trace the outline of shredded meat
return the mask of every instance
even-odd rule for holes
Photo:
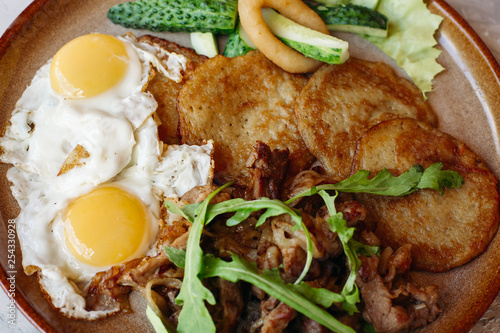
[[[267,145],[262,142],[258,142],[254,147],[254,151],[246,163],[247,168],[251,168],[252,177],[251,184],[242,196],[246,199],[249,200],[265,197],[273,199],[280,199],[282,191],[281,187],[287,173],[290,162],[288,149],[284,150],[271,150]]]
[[[125,286],[118,283],[123,274],[139,265],[142,260],[143,259],[139,258],[120,265],[111,267],[109,270],[97,273],[92,279],[87,289],[86,304],[88,310],[98,310],[103,306],[108,307],[111,305],[117,306],[127,311],[129,310],[128,295],[132,289],[130,286]]]
[[[284,303],[280,302],[272,297],[267,300],[262,302],[261,306],[263,322],[262,327],[260,331],[262,333],[281,333],[289,324],[296,316],[296,311]]]
[[[242,294],[238,284],[223,279],[219,279],[220,293],[220,302],[222,306],[223,310],[223,326],[220,332],[233,332],[237,325],[243,310],[244,302]]]
[[[326,181],[327,179],[326,177],[312,170],[306,170],[299,173],[294,177],[287,180],[283,188],[283,199],[287,200],[294,197],[300,193]]]
[[[404,245],[394,253],[390,250],[384,250],[380,260],[377,256],[367,257],[360,257],[362,264],[357,277],[356,282],[360,289],[365,305],[363,316],[366,321],[372,324],[377,332],[396,333],[421,326],[435,320],[440,311],[436,303],[438,299],[437,288],[433,286],[419,288],[411,281],[407,282],[396,289],[392,289],[393,283],[399,274],[405,273],[409,270],[411,261],[411,245]],[[404,302],[397,304],[400,296],[404,296]]]
[[[303,316],[302,315],[300,319],[296,325],[296,329],[301,332],[304,333],[326,333],[331,332],[323,326],[317,322],[307,317]]]

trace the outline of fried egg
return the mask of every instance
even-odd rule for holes
[[[15,165],[6,173],[21,210],[16,220],[18,236],[23,256],[23,266],[28,275],[37,272],[40,284],[53,305],[70,318],[99,319],[119,310],[115,308],[92,311],[86,311],[85,288],[96,273],[141,256],[154,255],[161,217],[160,205],[165,196],[180,196],[195,186],[207,184],[213,175],[212,143],[201,146],[163,146],[158,137],[154,113],[157,105],[153,96],[144,90],[155,71],[160,71],[173,80],[180,81],[187,62],[184,57],[137,42],[133,36],[118,37],[101,34],[91,34],[76,38],[61,48],[49,62],[40,68],[18,102],[0,143],[3,153],[0,161]]]

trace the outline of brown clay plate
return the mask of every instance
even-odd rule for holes
[[[435,91],[429,95],[429,101],[438,115],[440,129],[464,141],[485,160],[496,176],[500,179],[500,68],[484,44],[463,19],[444,0],[434,0],[428,5],[432,12],[445,18],[437,36],[439,47],[443,52],[438,61],[447,69],[435,79]],[[109,22],[106,17],[107,8],[121,1],[113,0],[37,0],[24,11],[0,40],[0,129],[5,126],[17,101],[35,73],[60,47],[70,40],[85,33],[98,32],[113,34],[123,34],[126,30]],[[469,264],[442,274],[415,273],[413,277],[418,282],[427,282],[439,285],[442,299],[443,314],[434,322],[420,332],[468,332],[481,317],[495,298],[500,287],[500,232],[484,253]],[[16,261],[16,301],[19,308],[41,332],[125,332],[152,331],[144,312],[144,304],[139,296],[132,295],[133,314],[122,313],[107,319],[96,322],[86,322],[67,319],[54,310],[44,298],[34,277],[24,275],[21,263],[21,253],[17,248]],[[6,278],[8,254],[7,247],[8,223],[18,215],[18,208],[10,193],[9,185],[5,176],[8,166],[0,165],[0,280],[4,289],[9,289]],[[380,60],[395,64],[378,50],[360,38],[347,34],[340,35],[351,42],[351,54],[358,57]],[[187,34],[156,34],[189,47]],[[147,31],[133,31],[139,36]]]

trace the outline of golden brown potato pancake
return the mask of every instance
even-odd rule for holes
[[[167,144],[179,144],[180,140],[178,134],[178,114],[176,108],[177,95],[181,88],[184,81],[178,83],[168,78],[159,71],[150,82],[147,89],[155,98],[158,104],[156,112],[161,122],[158,128],[158,134],[160,139]],[[185,79],[193,72],[194,68],[202,63],[208,58],[202,55],[198,55],[193,49],[183,47],[175,43],[163,39],[148,35],[138,37],[138,41],[156,45],[169,52],[173,52],[184,56],[191,61],[187,65],[187,70],[184,74]]]
[[[444,196],[438,191],[429,189],[421,190],[405,197],[387,197],[365,194],[356,194],[356,199],[366,206],[369,213],[368,220],[383,244],[395,248],[408,243],[412,244],[413,265],[418,269],[435,272],[443,271],[465,264],[483,251],[497,231],[499,215],[498,210],[499,195],[497,189],[497,181],[486,165],[461,142],[424,123],[409,119],[397,119],[381,123],[367,131],[358,142],[351,173],[361,170],[369,170],[373,175],[385,167],[395,175],[400,175],[414,165],[419,164],[426,168],[437,162],[443,162],[443,169],[455,170],[465,179],[462,188],[444,190]]]
[[[197,68],[182,88],[178,98],[179,126],[183,144],[200,144],[205,140],[213,139],[214,143],[215,177],[218,182],[236,181],[244,187],[250,183],[251,175],[247,168],[247,162],[255,149],[251,148],[258,142],[266,143],[271,149],[290,149],[290,169],[291,173],[299,171],[309,164],[314,158],[308,151],[298,132],[293,111],[293,103],[308,80],[304,76],[288,73],[272,63],[261,52],[255,51],[243,56],[232,58],[217,56],[210,59]]]
[[[431,109],[425,101],[421,92],[413,83],[397,75],[389,65],[382,63],[375,63],[352,58],[342,65],[326,65],[320,68],[311,78],[297,100],[295,108],[299,131],[311,153],[318,158],[328,175],[343,179],[349,176],[351,163],[357,140],[368,129],[374,125],[386,120],[397,118],[413,118],[424,121],[432,125],[436,125],[436,117]]]

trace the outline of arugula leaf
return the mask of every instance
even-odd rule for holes
[[[358,288],[355,282],[356,276],[360,266],[361,266],[361,262],[355,250],[349,242],[351,241],[354,234],[355,228],[348,228],[347,223],[344,219],[342,213],[336,211],[335,204],[335,200],[338,194],[337,192],[334,196],[330,196],[327,192],[322,190],[318,193],[323,199],[326,205],[330,215],[328,222],[331,231],[337,234],[343,246],[344,252],[347,257],[350,268],[350,273],[341,293],[345,300],[343,303],[343,308],[351,315],[355,312],[359,312],[355,305],[360,301]]]
[[[457,172],[449,170],[440,170],[444,167],[442,163],[435,163],[429,167],[425,170],[420,181],[417,186],[420,189],[428,188],[437,190],[444,194],[443,189],[444,187],[449,188],[458,188],[462,186],[464,182],[464,180]]]
[[[173,212],[179,212],[192,223],[189,233],[186,252],[186,258],[189,258],[185,262],[183,283],[179,294],[175,300],[177,304],[182,305],[182,309],[178,319],[178,332],[216,332],[215,326],[209,312],[205,305],[205,301],[212,305],[216,303],[215,299],[211,291],[202,284],[200,277],[203,270],[203,252],[200,245],[201,236],[205,222],[205,216],[209,203],[214,196],[230,184],[226,184],[211,193],[202,203],[195,206],[188,207],[184,206],[179,210],[176,205]],[[195,207],[194,214],[192,208]],[[168,208],[171,206],[166,203]]]
[[[349,239],[349,244],[356,253],[362,256],[370,257],[374,255],[379,255],[380,253],[380,248],[377,246],[370,246],[357,241],[354,239]]]
[[[302,295],[316,304],[320,305],[326,308],[331,307],[333,303],[339,303],[344,301],[344,297],[341,295],[324,288],[316,288],[309,286],[306,282],[302,282],[299,284],[287,284],[287,287]],[[278,277],[280,277],[278,273]]]
[[[429,188],[442,191],[443,187],[452,188],[460,187],[463,183],[463,179],[457,172],[449,170],[441,170],[444,164],[440,163],[436,163],[425,169],[419,165],[412,166],[409,170],[397,177],[393,175],[385,168],[374,177],[372,179],[368,179],[370,172],[363,170],[358,171],[357,173],[335,184],[329,184],[319,185],[311,188],[284,202],[289,204],[301,197],[310,196],[316,194],[322,190],[334,190],[342,192],[357,193],[367,193],[379,195],[394,196],[402,196],[410,194],[420,189]]]
[[[304,233],[306,238],[307,252],[306,262],[303,271],[295,283],[300,283],[304,278],[309,270],[313,257],[313,244],[311,236],[307,228],[303,223],[301,213],[279,200],[264,198],[251,201],[247,201],[238,198],[225,201],[208,207],[207,213],[206,224],[211,221],[218,215],[231,212],[236,212],[233,216],[227,220],[227,226],[233,226],[238,224],[250,216],[251,213],[261,210],[266,210],[260,217],[256,225],[257,227],[263,224],[268,218],[285,214],[290,215],[295,224],[295,229],[300,228]]]
[[[178,267],[184,269],[185,267],[186,256],[186,252],[185,250],[172,247],[165,247],[165,251],[171,262]]]
[[[241,280],[248,282],[260,288],[273,297],[283,302],[298,311],[302,313],[333,331],[341,333],[354,333],[355,331],[350,327],[340,322],[325,310],[317,306],[307,297],[305,297],[303,293],[310,295],[315,294],[314,288],[309,287],[303,282],[299,286],[285,283],[281,278],[277,270],[265,270],[259,275],[256,263],[250,263],[234,254],[231,262],[227,262],[221,259],[210,256],[205,256],[204,263],[205,261],[204,277],[219,277],[234,282]],[[327,293],[327,290],[318,293]],[[313,298],[317,299],[318,294]],[[304,293],[298,292],[299,289]]]
[[[287,284],[287,287],[304,296],[313,302],[326,308],[331,307],[333,303],[339,303],[345,299],[342,295],[335,293],[323,288],[314,288],[303,282],[297,284]],[[184,268],[185,262],[186,251],[184,250],[171,247],[166,247],[165,250],[171,261],[179,268]],[[213,260],[211,255],[205,255],[204,258],[205,265],[209,267],[204,269],[203,278],[211,277],[213,268],[210,267],[211,263]],[[281,279],[278,269],[272,269],[270,273],[265,275],[273,275],[275,280],[281,280],[281,283],[285,283]],[[237,257],[234,253],[231,257]]]

